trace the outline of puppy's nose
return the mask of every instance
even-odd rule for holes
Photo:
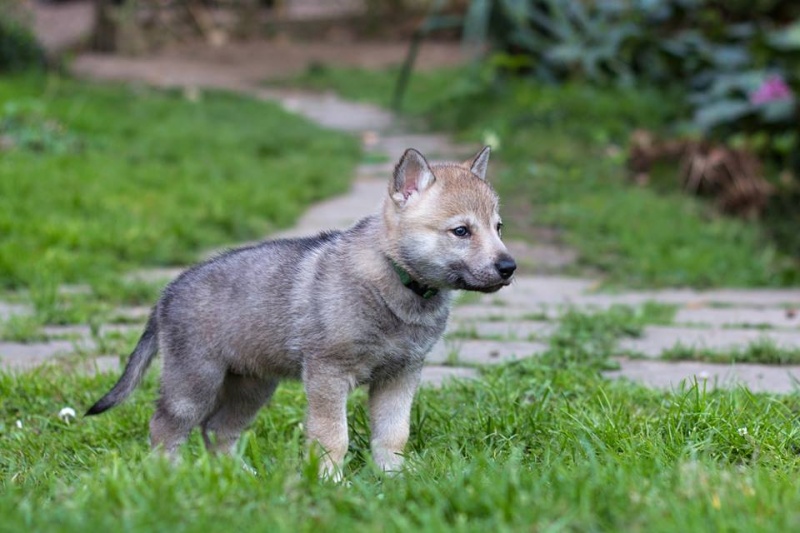
[[[510,257],[506,256],[498,260],[495,264],[495,266],[498,272],[503,279],[509,279],[513,274],[517,267],[515,261]]]

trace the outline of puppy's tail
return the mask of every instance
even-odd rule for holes
[[[158,327],[155,310],[151,314],[144,331],[128,361],[121,377],[111,390],[91,407],[86,413],[87,416],[99,414],[119,404],[130,395],[140,382],[155,356],[158,350]]]

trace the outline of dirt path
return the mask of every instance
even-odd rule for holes
[[[424,379],[433,384],[449,377],[476,377],[475,365],[492,364],[540,354],[546,349],[546,340],[557,326],[557,317],[568,307],[592,312],[616,305],[642,306],[654,302],[675,307],[676,313],[672,325],[645,327],[642,337],[625,341],[620,348],[620,370],[608,373],[610,377],[633,379],[655,387],[676,387],[683,379],[696,379],[720,386],[744,384],[755,390],[786,392],[794,389],[800,376],[800,367],[784,366],[712,364],[664,361],[661,355],[674,348],[728,351],[743,348],[750,343],[768,343],[777,348],[800,349],[800,318],[790,310],[800,302],[800,290],[722,290],[703,292],[688,290],[644,291],[610,294],[596,293],[597,280],[556,276],[519,275],[515,285],[492,296],[468,296],[454,308],[447,336],[431,352]],[[401,121],[386,111],[372,106],[344,101],[335,96],[266,89],[261,85],[270,64],[287,68],[283,59],[266,59],[262,65],[252,57],[254,50],[268,51],[270,44],[247,45],[206,56],[200,52],[173,52],[153,58],[128,59],[87,55],[76,58],[73,72],[86,78],[138,81],[160,86],[227,88],[269,101],[273,101],[326,127],[360,135],[366,152],[395,162],[405,148],[412,146],[439,159],[462,159],[474,152],[476,147],[457,144],[444,134],[415,135],[405,131]],[[285,236],[301,235],[348,225],[374,210],[383,196],[392,164],[374,164],[360,166],[349,193],[313,206]],[[57,341],[37,344],[0,343],[0,358],[4,367],[23,368],[34,366],[75,347]],[[567,251],[523,243],[511,243],[515,254],[552,271],[573,255]],[[101,356],[90,362],[91,368],[117,368],[118,356]],[[350,57],[373,61],[383,53],[371,45]],[[73,328],[85,350],[93,344],[87,326]],[[177,272],[158,270],[138,274],[148,278],[171,278]],[[25,312],[24,308],[0,304],[0,315]],[[123,310],[142,318],[146,310]],[[238,54],[249,56],[240,60],[232,59]],[[422,59],[432,65],[440,59]],[[307,59],[314,54],[296,52]]]

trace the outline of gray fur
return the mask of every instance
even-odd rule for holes
[[[166,287],[120,380],[87,414],[97,414],[123,401],[138,384],[155,353],[155,343],[164,357],[160,397],[151,424],[151,444],[172,454],[194,427],[201,427],[208,447],[215,450],[231,450],[238,436],[270,398],[281,379],[303,379],[310,407],[306,426],[310,443],[318,442],[324,453],[323,474],[337,476],[347,447],[346,395],[356,386],[369,385],[373,457],[386,470],[397,470],[408,434],[410,407],[426,355],[445,330],[453,287],[451,267],[435,271],[424,258],[397,257],[398,241],[415,228],[395,226],[421,199],[416,197],[398,202],[387,197],[382,215],[368,216],[347,230],[328,232],[309,238],[266,241],[258,245],[234,250],[189,269]],[[412,271],[426,271],[426,282],[440,289],[433,298],[423,299],[402,284],[390,260],[400,261]],[[508,254],[498,238],[481,247],[481,266]],[[487,277],[486,286],[492,291],[507,283],[495,275]],[[414,152],[411,166],[402,160],[397,169],[409,167],[418,172],[421,154]],[[400,169],[392,180],[404,179]],[[424,262],[426,269],[413,269]]]

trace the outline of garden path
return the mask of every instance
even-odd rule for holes
[[[800,351],[800,289],[784,290],[759,289],[753,290],[726,289],[707,291],[681,289],[615,292],[598,292],[599,280],[558,275],[557,271],[574,260],[575,253],[555,246],[515,242],[508,243],[523,267],[514,284],[494,295],[464,296],[456,303],[446,337],[430,353],[423,380],[434,385],[445,379],[477,377],[476,365],[493,364],[541,354],[546,349],[548,336],[557,328],[559,314],[569,308],[585,311],[603,310],[615,305],[641,306],[653,302],[673,306],[677,311],[670,325],[646,326],[641,336],[623,341],[619,348],[618,369],[607,373],[610,378],[628,378],[656,387],[676,387],[685,379],[705,381],[711,386],[746,385],[755,391],[793,391],[800,376],[800,366],[783,366],[666,361],[661,356],[677,345],[698,350],[728,351],[766,340],[773,346]],[[410,132],[399,118],[378,107],[345,101],[334,95],[267,88],[261,84],[264,76],[246,69],[228,68],[217,58],[207,61],[197,54],[191,60],[178,56],[122,59],[114,56],[82,55],[71,64],[74,73],[85,78],[142,82],[158,86],[182,87],[193,94],[206,88],[229,89],[274,102],[325,127],[345,131],[360,136],[369,161],[396,161],[407,147],[415,147],[434,159],[463,159],[474,153],[477,147],[457,143],[444,134],[418,134]],[[350,192],[312,207],[285,236],[302,235],[345,226],[376,209],[386,191],[386,181],[391,172],[392,163],[366,163],[359,166]],[[0,366],[17,369],[30,368],[57,356],[78,350],[97,352],[97,343],[87,325],[48,330],[53,335],[72,334],[74,339],[25,344],[0,342]],[[95,370],[118,369],[119,357],[107,355],[79,361],[80,368]],[[178,273],[177,269],[143,271],[135,275],[166,280]],[[0,303],[0,318],[29,311],[23,306]],[[148,309],[122,309],[119,313],[144,321]],[[142,327],[103,325],[100,330],[115,328]],[[541,273],[532,275],[531,264]],[[435,65],[440,59],[425,60],[421,59]]]

